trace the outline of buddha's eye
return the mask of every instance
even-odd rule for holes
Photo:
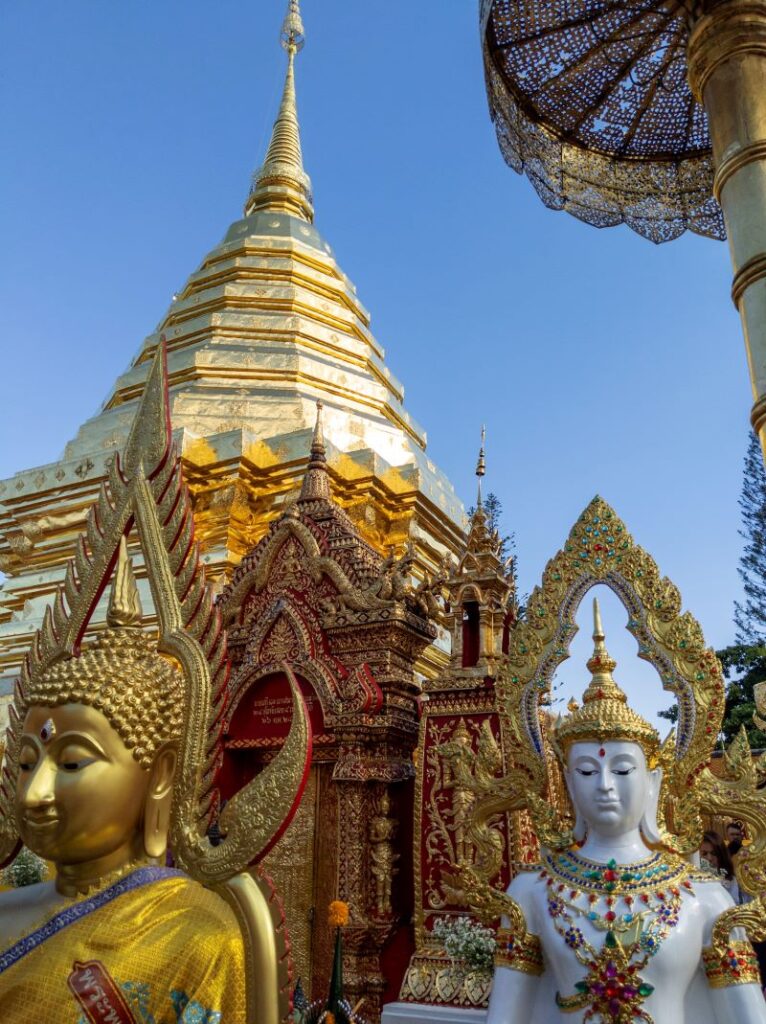
[[[629,766],[631,767],[614,768],[613,771],[614,774],[620,776],[627,776],[635,771],[635,766]]]
[[[78,748],[64,748],[59,755],[58,766],[62,771],[69,773],[73,773],[81,770],[91,764],[96,760],[90,753]]]
[[[36,752],[28,747],[21,750],[19,761],[19,768],[21,772],[30,772],[35,766],[37,762],[37,757]]]
[[[578,768],[577,770],[578,774],[586,777],[590,777],[597,774],[597,770],[595,769]]]

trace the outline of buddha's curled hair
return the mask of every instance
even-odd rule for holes
[[[55,663],[37,679],[32,680],[26,696],[28,705],[58,706],[67,703],[86,704],[101,712],[117,732],[138,763],[145,769],[150,766],[157,751],[162,744],[179,738],[183,720],[183,684],[180,672],[157,652],[155,644],[137,627],[106,628],[78,657],[68,657]]]

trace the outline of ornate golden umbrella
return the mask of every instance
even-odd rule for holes
[[[482,0],[481,25],[489,103],[503,157],[516,171],[526,174],[547,206],[565,210],[598,227],[624,223],[654,242],[671,240],[687,229],[719,240],[728,235],[734,268],[732,295],[742,318],[755,400],[751,419],[766,449],[766,0]]]

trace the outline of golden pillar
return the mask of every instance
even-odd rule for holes
[[[731,294],[742,321],[754,400],[751,419],[766,455],[766,0],[722,0],[697,22],[688,41],[689,83],[697,99],[704,104],[708,116],[715,168],[714,192],[724,214],[734,272]]]

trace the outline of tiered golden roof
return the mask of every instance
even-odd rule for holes
[[[378,551],[413,542],[418,563],[431,569],[461,545],[463,510],[451,484],[426,455],[426,436],[403,407],[403,388],[385,365],[383,349],[369,330],[370,316],[314,223],[310,182],[304,170],[295,89],[295,62],[304,38],[297,0],[291,0],[281,37],[288,55],[285,86],[266,156],[253,181],[243,217],[235,222],[178,292],[155,332],[149,335],[128,370],[120,376],[99,413],[83,424],[59,461],[19,473],[0,484],[0,570],[8,575],[0,592],[0,671],[13,672],[57,585],[113,451],[124,444],[160,335],[167,339],[172,422],[193,496],[197,529],[211,576],[230,570],[264,533],[270,521],[298,494],[309,457],[317,400],[322,401],[325,457],[333,494]],[[147,614],[151,606],[139,563],[137,571]]]

